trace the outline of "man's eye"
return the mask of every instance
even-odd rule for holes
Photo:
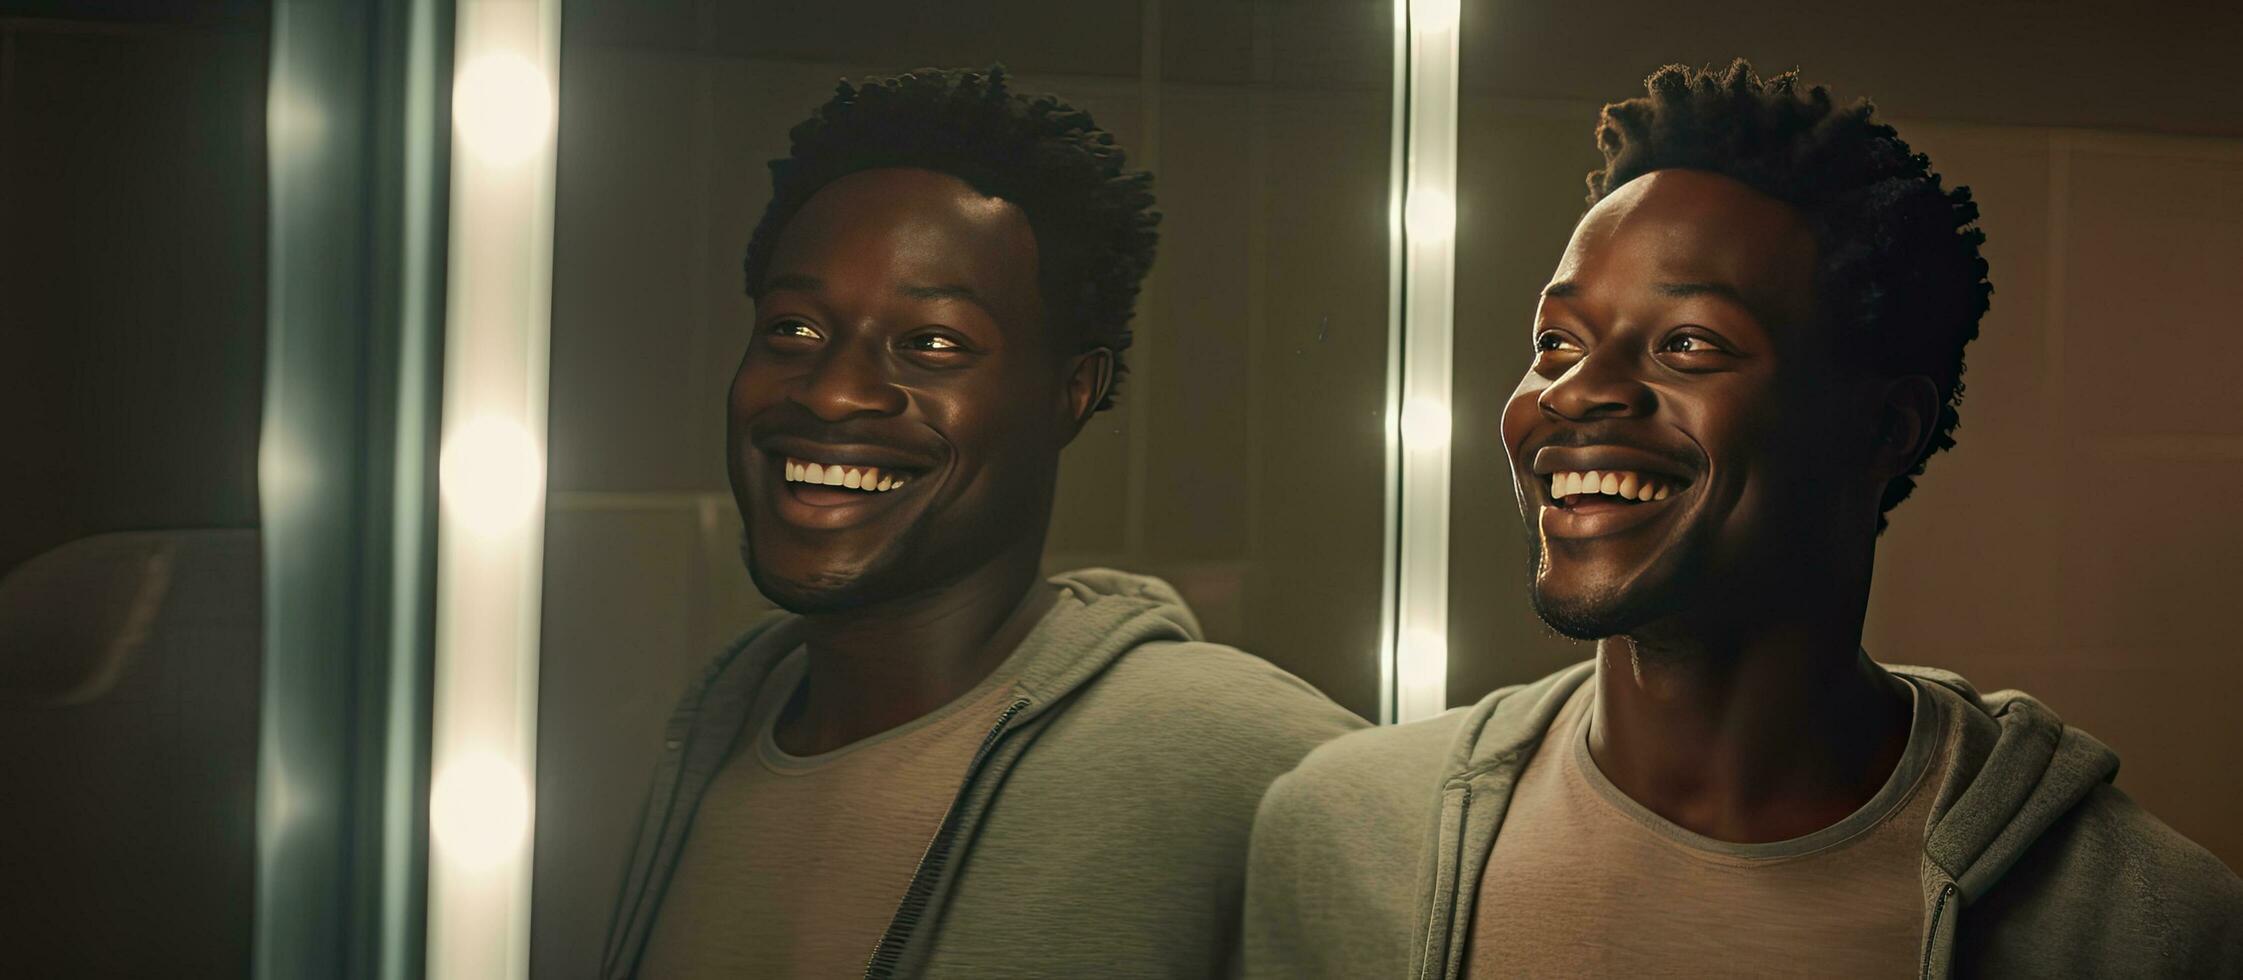
[[[1537,353],[1579,349],[1563,335],[1554,331],[1546,331],[1537,335],[1534,340],[1534,348]]]
[[[809,339],[819,339],[820,335],[814,327],[800,320],[783,320],[765,327],[766,334],[773,337]]]
[[[1704,337],[1691,334],[1679,334],[1670,338],[1661,345],[1661,352],[1690,353],[1720,352],[1724,349]]]
[[[950,337],[939,334],[921,334],[906,341],[906,347],[915,350],[944,352],[961,351],[965,349],[963,344]]]

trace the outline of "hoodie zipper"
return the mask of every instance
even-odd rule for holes
[[[1920,975],[1923,980],[1933,980],[1932,961],[1941,919],[1949,899],[1957,892],[1957,887],[1952,881],[1944,884],[1932,911],[1925,938]]]
[[[892,977],[909,940],[932,899],[935,880],[942,872],[949,859],[957,830],[953,820],[994,746],[1016,715],[1029,706],[1030,700],[1024,698],[1014,700],[985,735],[972,758],[959,790],[946,810],[936,833],[919,860],[905,895],[888,927],[870,955],[864,977],[868,980]]]
[[[1444,819],[1443,833],[1449,837],[1437,858],[1438,863],[1433,883],[1434,891],[1424,933],[1425,953],[1419,974],[1420,980],[1447,976],[1449,972],[1449,951],[1453,945],[1452,932],[1460,925],[1455,921],[1462,885],[1458,880],[1464,846],[1464,829],[1468,823],[1473,794],[1471,785],[1460,786],[1454,820]],[[1446,919],[1449,930],[1439,932],[1441,939],[1438,951],[1434,947],[1435,930]],[[1445,891],[1442,886],[1444,875],[1449,879]]]

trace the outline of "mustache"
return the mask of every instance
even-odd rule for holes
[[[1536,452],[1544,448],[1585,448],[1605,446],[1623,447],[1654,455],[1688,472],[1702,472],[1704,468],[1703,456],[1693,448],[1665,445],[1642,440],[1638,428],[1617,420],[1567,424],[1553,430],[1545,437],[1522,446],[1522,459],[1531,462]]]

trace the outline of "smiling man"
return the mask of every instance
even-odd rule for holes
[[[773,197],[747,248],[746,279],[756,316],[729,398],[729,477],[745,529],[744,558],[760,591],[787,611],[744,635],[687,694],[672,722],[606,952],[606,977],[1204,976],[1234,957],[1248,832],[1261,791],[1315,745],[1362,723],[1294,677],[1239,651],[1202,642],[1193,614],[1162,581],[1096,569],[1043,578],[1038,573],[1062,449],[1113,396],[1135,297],[1155,248],[1151,186],[1086,114],[1054,99],[1017,97],[995,71],[925,71],[848,86],[794,131],[791,155],[773,163]]]
[[[1976,208],[1860,103],[1841,107],[1788,74],[1763,82],[1742,61],[1722,72],[1667,68],[1649,78],[1646,97],[1606,107],[1596,136],[1607,166],[1590,176],[1590,203],[1534,312],[1532,362],[1501,418],[1531,553],[1531,604],[1554,630],[1598,643],[1595,660],[1423,722],[1347,736],[1319,750],[1271,788],[1254,831],[1245,940],[1249,975],[1264,977],[1472,977],[1568,975],[2243,975],[2243,884],[2213,857],[2148,815],[2113,786],[2113,752],[2016,691],[1982,695],[1950,672],[1882,666],[1859,647],[1878,532],[1932,454],[1953,445],[1964,353],[1989,299]]]

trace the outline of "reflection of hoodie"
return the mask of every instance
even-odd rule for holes
[[[1020,644],[1013,694],[993,717],[965,778],[868,964],[867,976],[1208,976],[1220,971],[1235,953],[1247,840],[1256,803],[1270,782],[1319,744],[1364,724],[1305,683],[1255,657],[1203,641],[1196,619],[1171,588],[1157,579],[1087,569],[1053,577],[1061,599]],[[801,642],[801,620],[777,615],[751,631],[715,662],[686,695],[671,722],[607,944],[601,976],[624,979],[635,972],[698,804],[739,736],[760,686]]]
[[[1923,889],[1922,976],[2243,976],[2243,882],[2214,857],[2147,814],[2110,783],[2119,765],[2115,753],[2023,693],[2001,691],[1983,698],[1951,672],[1894,667],[1942,701],[1952,762],[1932,804],[1919,871]],[[1364,732],[1333,741],[1273,785],[1255,822],[1243,941],[1247,976],[1458,978],[1484,866],[1521,770],[1565,701],[1595,673],[1591,662],[1528,685],[1498,690],[1476,705],[1413,724]],[[1812,951],[1802,951],[1801,967],[1813,970]]]

